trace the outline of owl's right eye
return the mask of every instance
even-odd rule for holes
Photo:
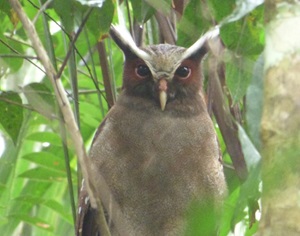
[[[144,78],[152,74],[151,73],[151,72],[148,66],[144,65],[138,65],[136,69],[136,73],[140,78]]]
[[[175,74],[179,76],[180,78],[185,79],[189,76],[191,72],[190,68],[189,68],[186,66],[181,66],[176,70]]]

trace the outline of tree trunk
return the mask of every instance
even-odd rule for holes
[[[300,5],[298,1],[270,0],[265,1],[266,31],[265,66],[264,91],[264,103],[261,130],[263,146],[263,165],[262,174],[263,184],[262,207],[262,217],[258,235],[300,235],[300,137],[300,32],[299,28],[300,22]]]

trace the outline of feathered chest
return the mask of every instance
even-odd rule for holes
[[[91,149],[91,158],[106,181],[111,190],[114,197],[134,228],[139,229],[138,235],[157,235],[167,223],[181,218],[193,199],[203,199],[209,194],[213,194],[214,178],[218,181],[219,175],[215,170],[216,165],[220,167],[218,147],[212,123],[207,113],[203,110],[190,115],[178,115],[178,111],[167,106],[165,111],[161,111],[154,103],[142,101],[144,105],[138,106],[139,102],[126,100],[115,105],[109,113]],[[145,222],[149,222],[149,228],[143,228]]]
[[[186,159],[195,160],[201,159],[199,154],[202,150],[203,154],[207,149],[211,149],[214,153],[218,149],[215,135],[211,121],[207,113],[203,111],[198,111],[191,115],[178,115],[176,111],[167,109],[163,111],[151,104],[149,106],[141,107],[136,106],[130,108],[122,103],[116,105],[109,114],[101,131],[95,142],[97,146],[98,151],[102,153],[103,157],[112,156],[119,159],[131,159],[124,161],[135,162],[137,166],[145,161],[149,167],[151,163],[163,166],[164,163],[175,161],[177,159],[183,161]]]

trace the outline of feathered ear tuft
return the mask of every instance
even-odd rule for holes
[[[201,59],[208,51],[209,50],[208,41],[215,38],[219,36],[219,27],[215,27],[213,30],[209,31],[206,33],[201,37],[192,45],[188,48],[186,50],[183,54],[182,56],[182,60],[189,58]]]
[[[112,25],[110,29],[110,34],[112,38],[124,53],[127,59],[128,58],[132,58],[137,57],[142,59],[146,61],[149,60],[150,56],[149,54],[142,50],[137,47],[133,39],[127,29],[118,25]]]

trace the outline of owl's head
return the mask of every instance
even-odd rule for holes
[[[201,60],[207,51],[206,39],[216,36],[216,31],[212,34],[203,36],[194,44],[188,48],[179,47],[174,45],[164,44],[154,45],[138,48],[127,31],[125,31],[118,27],[113,26],[110,32],[111,36],[124,53],[125,57],[123,80],[123,90],[129,95],[141,97],[154,100],[159,104],[163,111],[167,104],[175,100],[183,100],[186,98],[192,98],[198,95],[202,84],[201,77]]]

